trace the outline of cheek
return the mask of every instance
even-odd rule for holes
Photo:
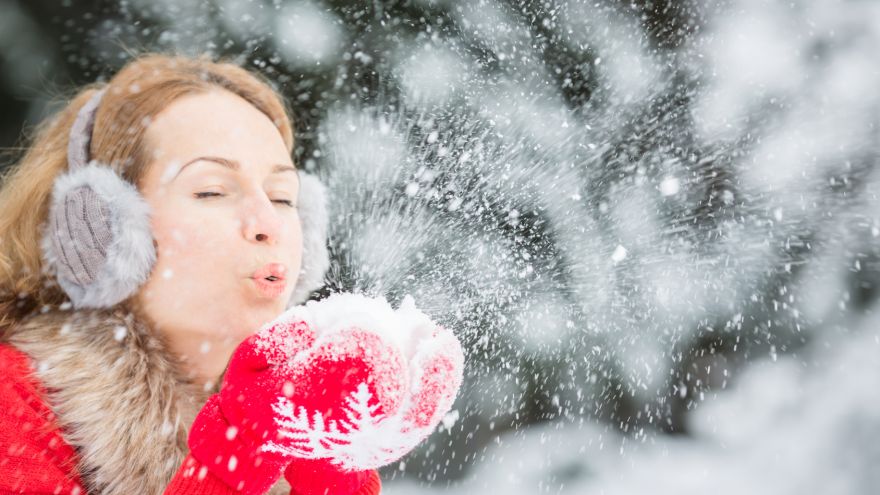
[[[290,224],[289,235],[288,239],[290,244],[288,248],[289,252],[294,253],[296,258],[302,258],[303,243],[304,242],[301,222],[298,216]]]
[[[161,270],[156,275],[166,279],[173,278],[179,281],[182,276],[191,281],[197,278],[203,282],[219,271],[208,268],[217,268],[217,260],[228,259],[232,256],[229,234],[231,227],[222,223],[217,215],[208,216],[189,212],[185,215],[173,213],[168,215],[157,215],[153,221],[153,232],[157,245],[157,267]]]
[[[296,276],[291,278],[290,291],[291,293],[303,263],[303,251],[304,241],[301,228],[301,222],[297,216],[287,227],[284,245],[281,251],[290,270],[291,275],[295,274]]]

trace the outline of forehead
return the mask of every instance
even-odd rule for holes
[[[244,99],[228,91],[219,89],[180,97],[166,107],[151,121],[146,134],[149,150],[154,160],[186,160],[199,155],[221,156],[246,164],[291,163],[290,156],[279,131],[270,118]]]

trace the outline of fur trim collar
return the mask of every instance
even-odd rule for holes
[[[9,332],[3,339],[30,356],[37,376],[48,392],[47,403],[56,415],[66,440],[78,453],[78,469],[89,494],[118,495],[137,493],[161,494],[187,454],[188,429],[199,410],[214,390],[206,391],[186,379],[180,364],[171,354],[165,341],[145,323],[127,311],[118,308],[69,311],[53,311],[31,317]],[[271,490],[271,494],[289,494],[290,488],[282,478]]]

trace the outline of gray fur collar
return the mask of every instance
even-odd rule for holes
[[[8,333],[3,339],[30,356],[37,376],[47,390],[47,402],[56,415],[66,440],[78,453],[78,469],[89,495],[161,494],[188,452],[186,441],[189,427],[201,407],[213,391],[206,391],[185,379],[180,363],[171,355],[163,339],[132,314],[118,308],[99,310],[52,311],[29,318]],[[287,494],[291,490],[283,479],[271,489],[270,494]]]

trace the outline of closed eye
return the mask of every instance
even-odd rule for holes
[[[196,198],[201,199],[211,197],[225,196],[221,193],[213,192],[197,192],[193,194]],[[297,205],[293,201],[284,199],[279,199],[277,200],[271,200],[275,203],[282,204],[290,208],[295,208]]]
[[[202,198],[216,196],[222,196],[222,194],[221,193],[213,192],[197,192],[193,195],[197,198]]]

